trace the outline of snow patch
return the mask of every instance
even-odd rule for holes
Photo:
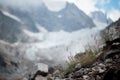
[[[48,32],[44,27],[43,28],[40,24],[36,23],[35,24],[39,31],[43,33],[47,33]]]
[[[58,18],[62,18],[62,15],[58,15]]]
[[[19,22],[22,22],[18,17],[11,14],[6,11],[2,11],[3,14]]]

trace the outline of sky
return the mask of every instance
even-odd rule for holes
[[[105,11],[109,16],[110,17],[115,21],[116,20],[120,17],[120,0],[100,0],[104,2],[103,3],[94,5],[99,9],[101,9]]]
[[[120,6],[119,8],[120,4],[120,0],[9,0],[11,1],[5,0],[0,0],[0,4],[14,7],[18,8],[27,9],[31,7],[31,6],[33,7],[37,7],[41,5],[41,3],[45,3],[45,4],[48,8],[49,9],[53,11],[58,11],[65,7],[66,2],[68,2],[76,4],[77,7],[82,10],[87,14],[89,14],[94,11],[99,10],[104,11],[102,12],[107,13],[108,17],[109,17],[114,21],[116,21],[120,16]]]

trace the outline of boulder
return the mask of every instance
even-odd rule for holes
[[[37,70],[33,77],[32,80],[45,80],[45,79],[41,79],[41,78],[43,78],[43,77],[47,77],[48,74],[48,65],[41,63],[36,64]],[[37,78],[37,79],[36,78]],[[40,79],[39,79],[40,78]]]

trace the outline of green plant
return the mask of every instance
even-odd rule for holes
[[[68,72],[74,69],[77,63],[78,63],[74,57],[70,55],[68,58],[68,61],[66,61],[68,67],[67,67],[66,71]]]
[[[73,71],[76,65],[80,63],[82,65],[86,65],[92,63],[94,60],[95,62],[96,57],[96,53],[97,55],[96,51],[94,51],[90,48],[88,49],[86,49],[84,53],[79,53],[74,56],[71,56],[71,54],[68,58],[67,65],[68,66],[65,72],[67,72],[65,73]]]
[[[97,59],[96,54],[97,56],[99,52],[100,54],[100,50],[101,51],[99,47],[100,47],[99,39],[96,35],[94,38],[94,41],[95,45],[92,45],[94,46],[88,44],[84,52],[80,53],[82,52],[76,54],[75,56],[71,56],[71,53],[70,56],[68,58],[67,64],[68,66],[66,70],[68,71],[66,72],[69,72],[73,70],[75,68],[76,64],[80,63],[83,67],[84,66],[88,65],[92,63]]]

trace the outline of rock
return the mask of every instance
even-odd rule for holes
[[[99,64],[100,63],[96,62],[91,66],[95,66]]]
[[[47,78],[45,77],[40,76],[36,76],[35,80],[47,80]]]
[[[101,73],[105,72],[105,69],[99,67],[98,69],[99,73]]]
[[[53,74],[54,70],[54,68],[53,67],[49,67],[48,72],[50,73],[48,74]]]
[[[81,74],[82,76],[84,73],[84,68],[81,68],[79,71]]]
[[[73,78],[73,74],[75,73],[70,73],[68,76],[68,78]]]
[[[48,77],[50,78],[47,78],[47,80],[54,80],[56,78],[52,77]]]
[[[108,58],[112,57],[117,54],[120,54],[120,50],[111,50],[107,52],[104,56],[104,60]]]
[[[113,40],[119,37],[120,37],[120,32],[119,34],[120,30],[120,24],[119,26],[120,22],[120,18],[118,21],[114,22],[107,27],[106,28],[103,33],[103,35],[107,35],[107,38],[109,38],[109,40]]]
[[[22,80],[28,80],[27,78],[23,78]],[[30,79],[29,80],[30,80]]]
[[[43,77],[45,77],[49,74],[45,72],[43,72],[39,70],[39,71],[36,72],[33,77],[32,80],[36,80],[37,75],[38,76]]]
[[[83,80],[90,80],[90,77],[87,75],[83,75]]]
[[[102,80],[102,78],[98,75],[97,75],[95,80]]]
[[[58,78],[53,79],[56,80],[64,80],[66,79],[61,79],[57,77]]]
[[[73,79],[77,78],[82,77],[82,76],[81,72],[77,71],[73,74],[72,78],[75,78]]]
[[[115,76],[114,72],[115,70],[114,69],[110,69],[105,75],[103,79],[104,80],[113,80],[114,76]]]
[[[98,66],[104,68],[106,66],[102,63],[98,64]]]
[[[112,68],[108,70],[103,79],[104,80],[120,80],[120,70],[114,69],[113,70]]]
[[[94,67],[92,67],[92,71],[96,72],[97,74],[98,72],[98,67],[96,66]]]
[[[112,59],[106,59],[105,61],[105,65],[107,63],[111,63],[112,61]]]
[[[115,58],[118,59],[119,57],[119,55],[115,55]]]
[[[38,63],[36,64],[37,68],[37,72],[38,70],[42,72],[48,73],[48,65],[42,63]]]
[[[93,76],[95,73],[92,71],[88,73],[88,75]]]
[[[118,70],[116,74],[118,80],[120,80],[120,70]]]
[[[84,70],[84,74],[87,74],[91,71],[90,68],[85,68]]]
[[[47,76],[47,80],[54,80],[54,76],[53,78],[52,74],[50,74]]]
[[[32,79],[32,80],[36,80],[36,77],[40,77],[38,78],[37,79],[37,80],[42,77],[47,77],[48,73],[48,65],[41,63],[39,63],[35,66],[37,66],[37,70]],[[41,80],[42,80],[42,79],[41,78]],[[43,80],[44,80],[44,79],[43,78]]]
[[[80,63],[75,66],[75,70],[77,70],[81,68],[81,64]]]
[[[59,77],[60,75],[60,71],[58,70],[56,70],[53,74],[54,77]]]

